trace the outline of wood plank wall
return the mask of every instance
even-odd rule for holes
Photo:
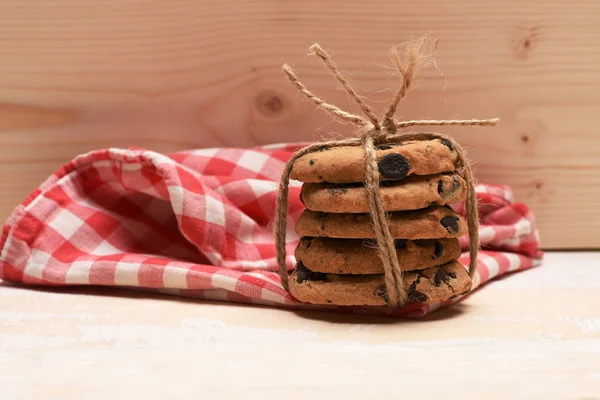
[[[600,110],[600,3],[594,0],[461,1],[331,1],[231,0],[226,2],[199,0],[22,0],[0,2],[0,219],[6,219],[11,209],[53,170],[77,154],[96,148],[138,146],[165,152],[194,147],[241,146],[351,134],[351,127],[335,123],[298,95],[285,80],[279,68],[283,62],[293,63],[304,82],[332,103],[355,110],[315,58],[307,56],[307,47],[315,41],[334,52],[337,61],[374,105],[383,110],[398,80],[388,69],[387,49],[429,29],[441,40],[437,60],[443,76],[433,68],[424,72],[417,88],[400,108],[402,118],[503,118],[500,128],[445,129],[468,147],[480,181],[513,185],[517,200],[527,202],[535,212],[545,248],[578,248],[600,246],[600,133],[596,123]]]

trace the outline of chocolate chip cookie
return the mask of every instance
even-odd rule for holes
[[[367,239],[342,239],[303,237],[295,251],[296,260],[314,272],[338,274],[380,274],[384,272],[382,263],[378,255],[375,241]],[[400,266],[403,271],[419,270],[448,263],[461,255],[461,249],[458,239],[454,238],[441,239],[421,240],[412,241],[401,239],[395,239],[396,251]]]
[[[463,201],[466,193],[466,184],[463,178],[456,173],[427,176],[414,176],[398,181],[382,181],[380,191],[386,210],[391,211],[412,210],[425,208],[431,205],[444,205]],[[315,211],[338,213],[364,213],[369,212],[367,193],[365,186],[359,183],[352,184],[306,183],[302,187],[300,197],[306,208]]]
[[[298,263],[297,267],[290,277],[289,284],[290,293],[297,299],[303,302],[315,304],[333,304],[343,306],[384,306],[386,302],[386,294],[383,275],[340,275],[319,273],[308,270],[302,263]],[[465,268],[459,262],[453,261],[441,266],[428,268],[423,270],[408,272],[404,273],[403,278],[404,287],[408,295],[409,303],[435,303],[442,302],[469,291],[471,286],[471,280]]]
[[[435,139],[424,141],[410,141],[399,144],[379,145],[376,154],[381,180],[397,180],[413,175],[430,175],[454,171],[457,154],[451,143],[445,140]],[[365,178],[364,165],[364,148],[353,146],[324,148],[320,151],[304,155],[295,161],[291,174],[291,179],[307,182],[323,182],[340,183],[363,182]]]
[[[395,239],[432,239],[457,237],[467,232],[467,225],[465,219],[449,207],[441,206],[434,206],[421,210],[390,213],[389,226],[391,235]],[[376,237],[372,227],[370,214],[331,213],[317,212],[306,209],[299,218],[296,224],[296,231],[300,236],[360,239],[371,239]]]

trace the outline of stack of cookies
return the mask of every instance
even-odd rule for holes
[[[289,292],[300,301],[317,304],[385,306],[387,300],[383,272],[383,265],[379,257],[364,184],[364,148],[347,146],[327,148],[302,156],[294,163],[291,178],[302,182],[301,199],[306,208],[296,224],[296,231],[302,237],[295,253],[297,264],[289,280]],[[394,239],[399,264],[403,271],[404,286],[410,303],[426,303],[441,302],[467,292],[471,286],[471,280],[466,270],[457,260],[461,253],[458,237],[467,232],[466,221],[448,205],[465,200],[466,183],[456,169],[457,154],[451,143],[445,140],[436,139],[424,141],[413,141],[378,146],[376,151],[381,183],[380,191],[389,219],[390,232]]]

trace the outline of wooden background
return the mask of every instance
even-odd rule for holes
[[[335,123],[298,95],[285,80],[280,69],[282,62],[291,62],[307,85],[330,101],[349,109],[355,109],[314,57],[307,56],[307,47],[315,41],[334,51],[335,59],[379,109],[384,108],[399,80],[386,68],[388,49],[430,29],[441,40],[437,60],[444,77],[433,68],[424,72],[419,86],[399,109],[402,118],[502,118],[500,128],[467,128],[447,130],[468,147],[480,181],[512,184],[518,200],[528,203],[535,210],[545,248],[579,248],[600,246],[600,132],[595,121],[600,111],[600,4],[596,0],[484,1],[330,1],[232,0],[224,2],[200,0],[25,0],[0,2],[0,220],[7,217],[11,209],[53,170],[77,154],[96,148],[139,146],[166,152],[187,148],[211,146],[239,146],[309,139],[351,133],[351,127]]]

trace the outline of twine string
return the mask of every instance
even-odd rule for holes
[[[432,63],[432,55],[438,45],[427,36],[408,43],[403,61],[396,50],[392,50],[391,57],[401,77],[401,84],[382,120],[378,119],[371,108],[351,85],[348,80],[339,70],[329,54],[317,44],[311,46],[311,50],[318,56],[343,88],[359,107],[365,118],[347,112],[331,104],[316,96],[301,83],[289,65],[284,64],[283,70],[290,81],[302,93],[321,109],[343,120],[348,121],[360,127],[364,131],[360,138],[350,138],[342,140],[315,143],[295,152],[285,166],[282,174],[276,203],[275,228],[275,244],[280,275],[284,288],[288,289],[288,275],[286,263],[286,235],[289,181],[294,162],[304,155],[327,147],[362,146],[365,152],[365,185],[373,228],[377,244],[378,254],[383,264],[387,305],[394,308],[406,304],[408,298],[403,283],[402,272],[394,244],[394,239],[390,233],[388,218],[380,190],[380,176],[377,163],[375,144],[382,141],[393,142],[439,139],[448,141],[457,153],[457,162],[467,183],[466,210],[470,243],[470,257],[469,274],[472,278],[476,271],[479,242],[479,220],[476,197],[474,175],[463,148],[450,136],[438,133],[397,133],[397,129],[415,126],[494,126],[498,124],[499,119],[441,120],[420,120],[398,121],[393,118],[399,104],[405,97],[412,85],[418,70]]]

